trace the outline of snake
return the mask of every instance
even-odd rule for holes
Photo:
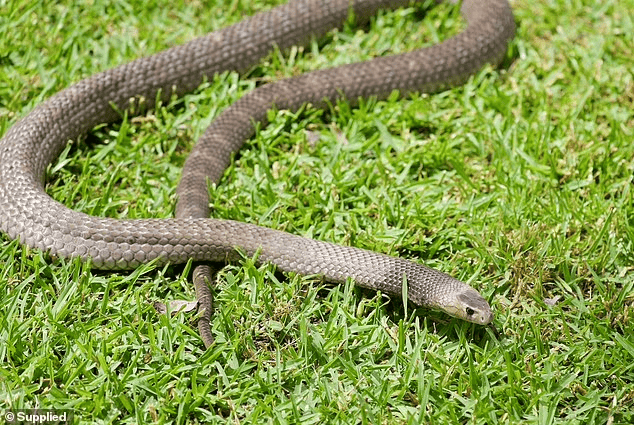
[[[192,273],[201,310],[199,326],[205,347],[214,343],[210,328],[211,295],[207,262],[239,261],[244,255],[256,257],[258,263],[273,263],[280,271],[320,276],[326,281],[340,284],[351,278],[356,285],[396,296],[404,294],[413,304],[447,313],[451,316],[481,325],[491,324],[494,316],[490,305],[480,293],[459,279],[417,262],[367,250],[320,241],[245,222],[209,217],[209,184],[218,182],[233,156],[254,133],[257,125],[265,125],[270,108],[295,111],[307,104],[320,109],[343,99],[354,106],[363,98],[383,99],[396,90],[402,97],[412,92],[431,93],[461,84],[486,64],[498,65],[504,58],[515,32],[514,18],[508,0],[464,0],[460,7],[467,29],[443,42],[406,53],[375,57],[369,60],[306,73],[256,87],[221,112],[196,143],[185,162],[178,187],[175,218],[121,219],[93,216],[73,210],[51,198],[45,191],[45,171],[69,142],[91,131],[95,126],[120,120],[123,112],[147,99],[159,98],[165,101],[196,89],[203,82],[226,70],[245,72],[276,48],[284,51],[293,46],[302,46],[349,21],[351,14],[358,23],[368,22],[380,8],[393,9],[410,5],[410,0],[293,0],[186,43],[90,76],[51,96],[12,126],[0,140],[0,230],[9,238],[58,258],[81,258],[102,270],[129,270],[154,260],[158,264],[201,263]]]

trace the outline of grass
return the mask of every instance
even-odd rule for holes
[[[143,266],[134,271],[114,273],[93,270],[86,263],[53,259],[0,235],[0,408],[71,408],[82,423],[430,423],[634,424],[634,206],[632,188],[634,169],[634,106],[632,1],[517,1],[512,2],[519,27],[506,68],[483,70],[462,87],[434,95],[364,102],[354,110],[342,102],[325,111],[275,112],[211,192],[214,216],[253,222],[307,236],[415,259],[459,277],[479,289],[494,306],[498,333],[414,307],[352,285],[333,286],[312,278],[281,274],[248,258],[220,271],[213,328],[217,343],[205,353],[192,315],[157,316],[151,301],[195,297],[187,276],[191,266]],[[463,28],[457,9],[444,5],[381,13],[367,29],[349,26],[304,49],[272,54],[244,78],[229,73],[210,80],[196,93],[120,124],[97,128],[81,143],[71,145],[49,171],[48,193],[68,206],[91,214],[118,217],[168,217],[173,214],[175,185],[188,150],[214,116],[257,83],[380,54],[433,44]],[[24,2],[0,0],[0,135],[45,98],[90,74],[191,39],[273,5],[269,2],[153,2]]]

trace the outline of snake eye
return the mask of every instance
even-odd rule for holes
[[[476,312],[472,309],[468,307],[466,309],[466,313],[468,317],[473,316],[475,313]]]

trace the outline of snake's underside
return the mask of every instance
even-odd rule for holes
[[[497,63],[504,55],[515,28],[511,10],[506,0],[463,0],[462,11],[468,25],[464,32],[438,45],[407,53],[310,73],[259,87],[225,110],[206,131],[187,160],[178,189],[177,215],[174,219],[123,220],[95,217],[71,210],[50,198],[45,192],[43,179],[46,168],[67,143],[100,124],[121,119],[112,104],[122,111],[130,106],[131,98],[154,99],[159,92],[163,99],[195,89],[203,80],[225,70],[246,70],[269,52],[275,44],[281,49],[303,44],[346,22],[352,6],[356,20],[365,21],[380,8],[392,8],[407,5],[407,0],[296,0],[185,44],[92,76],[62,91],[41,104],[9,130],[0,142],[0,230],[28,246],[50,252],[53,256],[90,258],[95,267],[103,269],[129,269],[155,259],[162,263],[180,263],[188,261],[223,261],[239,258],[238,249],[249,255],[259,254],[259,262],[273,262],[280,270],[321,275],[327,280],[339,283],[351,277],[359,285],[392,294],[400,294],[406,278],[409,299],[416,304],[442,310],[453,316],[485,325],[494,318],[489,305],[473,288],[445,274],[413,262],[364,250],[321,242],[246,223],[208,218],[208,181],[218,182],[231,157],[254,132],[255,122],[265,122],[267,110],[272,107],[295,110],[307,102],[319,107],[343,97],[353,103],[360,97],[384,97],[397,89],[402,95],[411,91],[430,92],[460,83],[487,63]],[[208,346],[211,337],[208,328],[202,338]]]

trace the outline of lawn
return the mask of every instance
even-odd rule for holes
[[[193,314],[157,315],[152,302],[195,298],[189,278],[191,266],[143,266],[129,272],[102,272],[78,260],[64,261],[24,247],[0,234],[0,410],[24,408],[71,409],[80,423],[297,423],[634,424],[634,58],[634,0],[512,1],[518,33],[501,68],[485,68],[463,86],[437,94],[364,101],[357,109],[340,102],[324,110],[274,111],[209,195],[214,217],[252,222],[310,237],[413,259],[451,274],[477,288],[494,307],[496,330],[462,322],[353,285],[332,285],[315,278],[281,273],[248,257],[219,271],[212,328],[217,343],[205,352]],[[433,44],[464,29],[457,6],[427,4],[379,14],[366,28],[350,24],[303,49],[275,52],[243,76],[228,72],[205,83],[194,93],[117,124],[100,127],[66,149],[48,171],[48,194],[70,207],[93,215],[126,218],[173,216],[179,172],[192,145],[219,112],[257,84],[317,69]],[[156,1],[94,0],[90,2],[0,0],[0,136],[44,99],[91,74],[186,41],[274,5],[275,1]]]

